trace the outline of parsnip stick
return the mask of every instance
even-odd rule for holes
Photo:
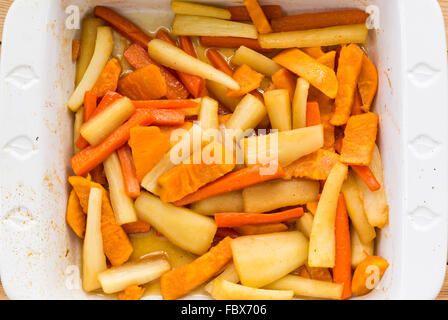
[[[257,289],[236,284],[230,282],[225,280],[218,280],[215,282],[213,282],[212,292],[211,294],[214,299],[219,300],[291,300],[293,296],[293,291],[279,290],[275,290]]]
[[[310,236],[313,224],[314,218],[312,214],[308,212],[305,212],[305,214],[297,220],[297,227],[305,236],[309,238]]]
[[[249,24],[206,17],[186,15],[176,15],[173,24],[173,34],[177,35],[194,36],[224,36],[257,39],[258,33],[254,25]]]
[[[69,109],[75,112],[80,108],[83,103],[85,92],[92,89],[108,61],[113,49],[114,44],[112,31],[110,27],[98,27],[97,32],[97,36],[94,54],[86,71],[81,81],[68,101],[68,105]]]
[[[241,46],[235,53],[232,59],[232,63],[236,65],[242,65],[246,64],[256,71],[264,74],[271,77],[279,70],[281,69],[281,66],[276,63],[271,59],[262,54],[255,51],[244,46]]]
[[[293,129],[297,129],[306,127],[306,118],[307,106],[308,92],[310,87],[310,83],[304,79],[299,77],[297,81],[296,91],[295,91],[292,109],[292,123]]]
[[[239,84],[232,78],[223,72],[189,55],[182,50],[164,41],[157,39],[153,39],[148,45],[149,56],[159,63],[172,69],[194,75],[196,75],[209,80],[215,81],[224,85],[233,90],[239,90],[240,88]]]
[[[200,112],[198,120],[199,120],[200,126],[203,130],[213,129],[218,130],[219,125],[218,114],[218,102],[208,97],[205,97],[202,99]]]
[[[209,198],[202,200],[196,202],[191,205],[191,209],[196,212],[199,213],[212,216],[217,213],[228,212],[244,212],[244,204],[241,190],[231,192]]]
[[[358,24],[356,25],[352,25],[340,26],[309,30],[274,33],[261,35],[259,37],[260,46],[267,49],[276,48],[301,48],[306,47],[329,46],[351,43],[366,43],[367,39],[368,30],[365,24]]]
[[[241,97],[235,98],[228,97],[227,94],[228,90],[226,86],[220,83],[208,80],[206,83],[207,88],[214,98],[215,98],[232,112],[234,111],[241,100]]]
[[[211,17],[221,19],[230,20],[231,14],[229,10],[195,3],[179,1],[172,1],[172,9],[173,13],[180,15],[187,15]]]
[[[351,262],[352,268],[356,268],[360,262],[361,262],[366,258],[374,254],[374,242],[373,240],[368,243],[363,244],[358,234],[352,224],[350,229],[351,247]]]
[[[137,220],[137,215],[134,206],[133,200],[126,194],[124,184],[123,175],[121,167],[120,160],[115,152],[104,161],[104,171],[106,175],[109,186],[111,202],[117,223],[121,225],[138,221]]]
[[[80,136],[80,131],[82,124],[83,126],[84,118],[84,109],[83,107],[79,109],[78,110],[75,115],[74,126],[73,136],[74,138],[73,143],[74,141],[74,154],[76,154],[80,151],[75,145],[78,140]]]
[[[310,246],[308,258],[308,264],[312,267],[326,267],[333,268],[335,261],[335,221],[337,204],[340,191],[343,183],[347,175],[348,167],[338,162],[333,168],[325,184],[316,212],[310,237]]]
[[[103,249],[103,243],[101,229],[101,214],[102,198],[103,194],[101,189],[95,188],[91,188],[89,198],[86,231],[83,248],[83,289],[87,292],[93,291],[100,288],[101,286],[97,278],[99,273],[107,269],[106,258]]]
[[[219,274],[216,278],[211,281],[205,286],[205,290],[209,293],[211,294],[213,287],[213,282],[217,280],[225,280],[231,283],[238,283],[239,281],[239,277],[236,270],[235,266],[232,261],[228,266],[227,266],[223,272]]]
[[[272,127],[273,129],[277,129],[280,131],[287,131],[291,130],[291,104],[288,90],[284,89],[279,89],[275,90],[271,90],[264,93],[264,98],[266,107]]]
[[[230,130],[240,130],[243,132],[248,129],[252,129],[256,128],[259,123],[263,120],[267,113],[265,105],[261,101],[251,94],[247,94],[240,102],[236,108],[232,116],[226,124],[226,128]],[[239,138],[237,136],[237,141]]]

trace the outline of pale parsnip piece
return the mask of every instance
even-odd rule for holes
[[[292,125],[293,129],[297,129],[306,127],[306,121],[307,105],[308,95],[310,84],[307,80],[299,77],[297,81],[296,89],[295,91],[292,109],[293,109],[292,114]]]
[[[235,98],[229,97],[227,96],[228,88],[224,85],[220,83],[213,81],[207,80],[206,83],[207,88],[214,98],[215,98],[226,107],[233,112],[241,101],[241,97]]]
[[[351,264],[354,269],[366,258],[370,256],[374,255],[374,242],[373,240],[366,244],[363,244],[360,238],[353,225],[350,227],[351,247]]]
[[[230,212],[244,212],[244,204],[242,195],[242,191],[232,191],[234,192],[227,193],[209,198],[202,200],[196,202],[191,205],[191,210],[201,214],[213,216],[215,213]]]
[[[87,69],[85,72],[83,77],[68,102],[69,109],[75,112],[80,108],[83,103],[85,92],[92,89],[104,68],[112,52],[114,44],[113,40],[112,29],[109,27],[104,27],[102,26],[97,28],[97,36],[94,53]]]
[[[138,216],[141,220],[145,221],[152,225],[155,229],[159,231],[169,240],[174,244],[183,249],[198,255],[202,255],[210,248],[217,229],[216,223],[213,219],[204,216],[182,207],[176,207],[172,204],[164,203],[158,198],[144,191],[135,203]]]
[[[119,31],[113,30],[114,47],[112,53],[112,57],[116,58],[120,63],[121,67],[121,72],[120,76],[123,76],[133,72],[133,68],[129,63],[124,56],[124,52],[128,49],[131,44],[130,40],[129,40],[118,32]]]
[[[89,198],[86,231],[83,247],[83,273],[82,284],[83,288],[87,293],[95,290],[101,288],[100,282],[98,280],[98,274],[107,269],[106,258],[103,249],[103,243],[101,229],[101,211],[103,191],[98,188],[91,188]]]
[[[308,241],[305,236],[298,231],[282,232],[269,234],[245,236],[234,239],[231,244],[234,262],[236,269],[242,284],[246,286],[257,288],[262,287],[283,277],[301,266],[306,262],[308,251]]]
[[[363,196],[363,202],[366,215],[369,222],[373,227],[383,228],[388,223],[389,215],[389,207],[387,201],[384,184],[383,175],[383,167],[380,152],[377,146],[375,145],[370,166],[369,167],[378,181],[381,185],[381,187],[378,191],[372,192],[357,174],[356,177]]]
[[[235,267],[233,262],[231,262],[225,269],[222,273],[219,274],[216,278],[212,280],[205,286],[205,290],[209,293],[211,294],[212,292],[213,286],[213,282],[217,280],[225,280],[231,283],[237,283],[239,282],[239,278]]]
[[[319,192],[319,182],[303,179],[297,179],[287,180],[279,179],[257,184],[243,190],[243,196],[245,212],[268,212],[280,208],[291,206],[303,205],[309,202],[317,201]]]
[[[284,89],[278,89],[276,90],[271,90],[264,93],[264,100],[271,124],[273,129],[277,129],[280,131],[290,131],[292,126],[291,122],[291,105],[290,98],[288,90]]]
[[[367,40],[368,30],[365,24],[358,24],[356,25],[347,25],[308,30],[274,33],[260,35],[259,38],[260,45],[264,48],[276,48],[280,49],[285,48],[291,48],[295,47],[300,48],[307,47],[330,46],[352,43],[366,43]]]
[[[324,143],[323,129],[323,125],[316,126],[275,133],[264,136],[254,136],[243,139],[242,144],[245,152],[244,154],[246,164],[265,163],[274,160],[278,160],[283,167],[285,167],[302,157],[314,152],[323,147]]]
[[[126,194],[125,189],[123,175],[119,158],[114,151],[104,162],[104,171],[108,181],[111,203],[115,216],[116,220],[119,225],[135,222],[137,221],[137,216],[133,200]]]
[[[272,77],[276,72],[282,68],[282,67],[275,62],[271,59],[262,54],[255,51],[244,46],[241,46],[235,53],[232,59],[232,63],[239,66],[245,64],[249,66],[256,71],[266,75],[267,76]]]
[[[355,175],[357,174],[351,170],[349,170],[348,179],[344,183],[341,190],[344,195],[345,200],[347,209],[350,219],[360,238],[363,243],[367,244],[374,240],[376,236],[375,228],[371,226],[366,216],[362,200],[362,196]]]
[[[308,258],[308,264],[312,267],[324,267],[333,268],[335,263],[335,221],[338,198],[341,190],[342,185],[347,176],[348,168],[345,164],[337,163],[332,169],[323,189],[316,212],[310,237],[310,246]]]
[[[304,215],[297,220],[297,226],[298,230],[302,232],[307,238],[309,238],[311,233],[312,228],[314,219],[314,216],[309,212],[305,212]]]
[[[80,132],[83,137],[93,146],[100,144],[106,138],[115,130],[125,122],[135,111],[135,107],[130,99],[126,97],[124,97],[114,102],[114,103],[90,120],[82,125]]]
[[[104,25],[104,23],[101,19],[93,18],[85,18],[82,23],[81,43],[80,52],[78,60],[76,64],[76,75],[75,86],[78,86],[84,75],[91,61],[95,48],[95,44],[97,37],[97,28]]]
[[[239,90],[240,86],[234,79],[223,72],[206,63],[205,63],[198,59],[191,56],[180,49],[162,40],[154,39],[148,45],[148,52],[151,58],[159,63],[172,69],[190,74],[199,76],[205,79],[215,81],[224,85],[228,88],[234,90]]]
[[[254,39],[258,39],[258,33],[254,25],[238,22],[230,21],[207,17],[184,15],[176,15],[173,24],[173,35],[196,36],[213,36],[234,37],[238,37]]]
[[[283,278],[265,287],[266,289],[277,290],[292,290],[295,296],[300,297],[307,297],[327,299],[333,299],[337,300],[341,298],[343,288],[342,284],[325,281],[315,280],[301,277],[293,275],[288,275]]]
[[[213,282],[211,296],[216,300],[292,300],[294,294],[293,291],[279,290],[274,290],[258,289],[240,285],[232,283],[228,281],[224,280],[217,280]]]
[[[229,130],[241,130],[241,133],[243,133],[247,130],[256,128],[259,123],[263,120],[267,113],[265,105],[261,101],[251,94],[247,94],[240,102],[236,108],[233,114],[226,124],[226,128]],[[235,134],[237,141],[242,137],[242,134]]]
[[[218,113],[218,102],[208,97],[202,98],[201,107],[198,120],[199,120],[200,127],[204,130],[213,129],[218,130],[219,126]]]
[[[172,162],[173,157],[178,158],[179,161],[179,163],[190,157],[191,154],[195,152],[202,147],[201,143],[194,143],[195,137],[199,137],[200,140],[202,140],[202,131],[200,127],[194,124],[193,126],[180,140],[176,145],[172,147],[170,151],[166,153],[156,166],[146,175],[142,181],[141,186],[150,192],[154,194],[158,194],[158,181],[159,177],[169,170],[173,168],[176,164]],[[178,153],[177,155],[176,152],[181,152],[181,155],[178,157]],[[175,138],[173,135],[171,138]]]
[[[74,126],[73,136],[74,138],[74,154],[76,154],[80,151],[75,145],[80,136],[80,129],[83,124],[84,120],[84,108],[82,107],[75,113]]]
[[[185,15],[192,15],[210,17],[221,19],[230,20],[231,18],[231,14],[229,10],[195,3],[179,1],[172,1],[172,10],[174,14]]]
[[[161,255],[157,256],[149,256],[140,260],[129,262],[120,266],[113,267],[99,274],[98,277],[101,286],[106,294],[112,294],[123,290],[132,285],[142,285],[148,283],[161,277],[163,274],[171,269],[170,263],[169,263],[165,255]]]

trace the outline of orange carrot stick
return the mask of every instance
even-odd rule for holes
[[[228,9],[231,13],[231,20],[236,21],[251,21],[250,16],[248,11],[246,7],[244,6],[232,6],[234,7],[229,7]],[[261,7],[266,17],[269,19],[281,18],[283,14],[282,15],[282,10],[280,6],[278,5],[266,5]]]
[[[348,216],[346,208],[345,201],[342,192],[339,196],[335,224],[335,265],[333,269],[333,281],[336,283],[341,283],[344,285],[341,299],[347,299],[352,295],[351,288],[351,248]]]
[[[229,89],[227,93],[227,97],[232,97],[234,98],[242,96],[258,88],[264,78],[264,75],[255,71],[247,65],[242,65],[236,69],[233,75],[234,80],[237,81],[240,86],[240,90],[233,90]]]
[[[195,58],[197,58],[197,54],[194,46],[189,36],[180,36],[179,39],[179,41],[181,49],[191,56]]]
[[[143,100],[158,99],[167,95],[167,86],[165,80],[158,67],[154,65],[148,65],[139,69],[121,78],[118,83],[118,91],[123,95],[135,100]]]
[[[276,72],[272,77],[272,81],[275,86],[276,89],[284,89],[288,90],[291,101],[293,101],[295,93],[296,87],[296,82],[297,82],[295,77],[291,72],[284,68],[282,68]]]
[[[122,70],[120,62],[116,58],[112,58],[106,65],[103,70],[98,79],[92,91],[96,92],[97,95],[101,97],[105,95],[109,91],[116,91],[118,85],[118,81]]]
[[[166,82],[167,88],[167,92],[166,97],[169,99],[185,99],[189,96],[189,92],[185,87],[169,70],[164,67],[159,65],[152,60],[149,56],[146,50],[141,46],[135,43],[134,42],[124,53],[124,57],[136,70],[145,66],[153,64],[159,67],[160,71],[164,77]]]
[[[122,34],[133,42],[135,42],[147,49],[147,44],[153,39],[148,35],[141,29],[132,22],[127,19],[111,9],[101,6],[96,6],[94,10],[95,16],[104,20]]]
[[[145,233],[150,231],[151,229],[151,225],[148,223],[142,220],[139,220],[135,222],[122,225],[123,228],[126,233],[128,234]]]
[[[244,0],[244,3],[251,18],[257,30],[260,34],[264,34],[272,32],[272,29],[269,22],[260,6],[258,2],[258,0]]]
[[[77,39],[74,39],[72,42],[72,61],[74,62],[78,60],[80,53],[81,45],[81,41]]]
[[[363,23],[367,20],[368,14],[361,10],[342,10],[340,11],[321,12],[319,13],[303,14],[290,16],[272,19],[271,24],[274,32],[281,32],[301,30],[315,29],[343,25],[359,24]]]
[[[303,208],[294,208],[296,209],[287,210],[282,212],[266,214],[252,213],[219,213],[215,214],[215,220],[219,228],[220,227],[225,227],[229,228],[242,226],[247,225],[252,225],[273,223],[277,223],[301,217],[304,213]]]
[[[239,48],[240,46],[244,46],[259,52],[263,52],[267,53],[269,52],[273,52],[273,49],[266,49],[262,48],[258,40],[254,39],[234,37],[221,37],[205,36],[201,36],[200,39],[202,46],[207,47],[230,48]]]
[[[144,126],[152,123],[154,118],[151,110],[142,109],[138,109],[130,118],[128,121],[118,128],[99,145],[94,147],[90,146],[72,157],[71,164],[74,171],[78,176],[83,176],[100,164],[116,150],[125,144],[129,139],[130,133],[130,129],[137,126]]]
[[[265,234],[270,233],[283,232],[288,231],[288,226],[282,223],[273,223],[271,224],[247,225],[243,226],[235,227],[235,229],[239,234],[244,235],[250,235]]]
[[[136,108],[142,108],[163,109],[180,109],[191,108],[195,108],[200,104],[196,101],[192,100],[136,100],[131,102],[133,102],[133,103]]]
[[[307,127],[319,125],[321,124],[321,120],[320,113],[319,105],[317,102],[313,101],[307,103],[306,118],[306,125]]]
[[[153,122],[151,123],[155,125],[166,126],[179,126],[184,124],[185,120],[185,112],[181,110],[154,109],[137,109],[140,110],[146,110],[150,111],[153,117]]]
[[[194,193],[187,196],[181,200],[174,203],[177,206],[183,206],[201,200],[233,191],[240,190],[255,184],[271,180],[282,177],[285,174],[283,169],[277,162],[277,171],[271,174],[262,174],[263,169],[265,169],[271,165],[264,165],[258,164],[229,174],[203,187]]]
[[[186,265],[177,268],[162,275],[160,285],[163,299],[168,300],[173,300],[178,299],[207,281],[220,272],[229,262],[232,258],[232,250],[230,245],[232,241],[232,239],[228,237],[223,240],[208,252],[192,262]]]
[[[230,76],[233,76],[233,71],[232,69],[224,58],[219,52],[214,49],[211,48],[207,50],[207,56],[208,58],[215,68],[225,73]]]
[[[176,71],[180,79],[190,93],[196,98],[200,95],[202,90],[205,86],[205,80],[200,77],[179,71]],[[163,30],[159,30],[156,35],[156,38],[162,40],[175,46],[176,45],[171,39],[167,33]],[[196,56],[196,54],[193,47],[193,51],[187,52],[191,55]],[[186,49],[191,49],[190,47]],[[183,41],[186,42],[186,40]]]
[[[117,154],[119,158],[122,170],[124,183],[125,191],[128,196],[132,198],[137,198],[140,194],[140,184],[137,178],[136,174],[136,170],[133,161],[131,150],[128,145],[125,145],[119,149],[118,148]]]
[[[363,108],[361,97],[359,91],[360,90],[355,90],[355,93],[354,100],[351,112],[351,115],[358,115],[364,113]]]
[[[86,122],[90,120],[93,114],[97,107],[97,94],[93,91],[86,91],[84,99],[84,122]]]
[[[379,191],[377,190],[381,189],[381,185],[380,184],[371,170],[368,166],[362,166],[352,165],[351,167],[360,177],[372,192]]]

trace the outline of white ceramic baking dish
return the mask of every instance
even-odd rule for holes
[[[66,101],[73,89],[74,66],[71,60],[71,41],[79,31],[66,29],[67,7],[74,5],[80,8],[81,17],[96,5],[109,5],[123,12],[142,10],[155,10],[163,14],[169,12],[169,0],[15,0],[8,14],[3,35],[0,83],[0,141],[1,199],[0,222],[0,267],[2,283],[8,296],[13,299],[80,299],[104,298],[98,295],[86,295],[79,287],[80,242],[65,224],[65,210],[69,187],[66,181],[71,172],[69,161],[72,150],[72,114],[66,109]],[[336,8],[370,8],[379,18],[379,30],[370,31],[368,49],[379,70],[380,76],[379,92],[374,110],[381,115],[380,146],[383,153],[385,180],[390,208],[390,224],[380,233],[378,241],[378,254],[386,258],[391,265],[379,287],[366,297],[370,299],[431,299],[437,296],[444,278],[447,243],[446,231],[447,227],[447,105],[446,46],[442,15],[436,0],[325,0],[273,0],[261,2],[265,4],[280,4],[288,14]],[[235,1],[213,0],[207,2],[233,6]]]

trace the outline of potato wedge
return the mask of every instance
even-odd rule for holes
[[[284,232],[240,237],[233,240],[231,245],[236,269],[242,284],[249,287],[260,288],[281,278],[303,265],[306,261],[308,252],[308,241],[305,236],[298,231]]]
[[[310,180],[300,179],[285,180],[279,179],[257,184],[243,190],[243,196],[245,212],[268,212],[280,208],[291,206],[303,205],[309,202],[317,201],[319,192],[319,182]]]
[[[211,294],[214,299],[219,300],[291,300],[293,296],[293,291],[279,290],[274,290],[258,289],[240,285],[236,284],[230,282],[225,280],[220,279],[215,281],[214,280]]]
[[[216,223],[211,219],[185,208],[177,207],[171,204],[164,203],[158,198],[144,191],[136,201],[135,205],[137,212],[139,218],[151,224],[155,229],[159,231],[174,244],[181,248],[198,255],[204,254],[210,247],[217,229]]]
[[[281,66],[276,63],[271,59],[262,54],[255,51],[244,46],[241,46],[235,53],[235,54],[232,58],[232,63],[239,66],[245,64],[249,66],[256,71],[261,73],[267,76],[272,77],[275,73],[281,69]]]
[[[216,196],[199,201],[196,202],[191,205],[191,210],[201,214],[212,216],[216,213],[229,212],[244,212],[244,205],[242,193],[241,191],[234,191],[232,192]]]

